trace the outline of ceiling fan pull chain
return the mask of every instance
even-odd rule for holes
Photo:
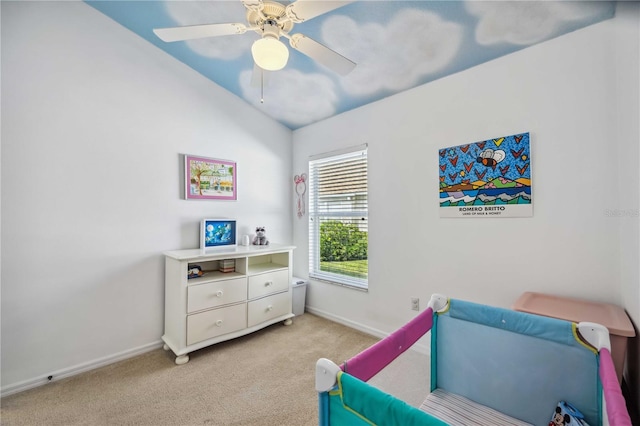
[[[264,103],[264,70],[260,69],[261,79],[261,103]]]

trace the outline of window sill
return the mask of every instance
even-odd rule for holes
[[[330,280],[325,278],[321,278],[310,275],[309,279],[316,281],[337,286],[346,288],[363,292],[368,293],[368,287],[367,287],[351,284]]]

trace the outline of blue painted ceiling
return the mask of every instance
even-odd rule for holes
[[[253,42],[261,37],[255,32],[168,43],[160,40],[152,29],[203,24],[236,22],[246,24],[246,9],[240,0],[208,1],[86,1],[90,5],[291,129],[295,129],[440,78],[612,17],[615,11],[615,2],[534,1],[357,1],[296,25],[291,34],[302,33],[357,63],[356,68],[345,76],[337,74],[290,47],[286,39],[281,39],[290,50],[289,62],[284,69],[268,73],[267,84],[263,87],[250,85],[254,66],[250,50]],[[261,90],[265,92],[261,104]],[[291,2],[278,1],[286,5]]]

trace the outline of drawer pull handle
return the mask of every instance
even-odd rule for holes
[[[221,297],[222,297],[224,293],[223,292],[222,290],[218,290],[216,294],[216,296],[220,298]]]
[[[272,281],[267,281],[266,283],[265,281],[265,286],[268,287],[274,284],[273,283]]]
[[[221,320],[217,320],[215,323],[216,326],[221,327],[223,323],[223,321]]]
[[[268,305],[267,310],[267,311],[271,311],[273,308],[273,306],[272,305]]]

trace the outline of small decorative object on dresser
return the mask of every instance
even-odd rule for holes
[[[204,275],[204,273],[199,265],[190,265],[188,271],[188,278],[190,279],[199,277],[203,275]]]
[[[171,350],[176,354],[175,364],[183,364],[189,361],[189,353],[207,346],[248,334],[280,321],[287,325],[292,324],[292,291],[290,285],[292,278],[292,259],[294,246],[272,244],[268,246],[221,247],[211,253],[196,249],[165,252],[165,317],[163,341],[165,350]],[[204,272],[203,276],[188,277],[189,273],[198,270]]]
[[[225,259],[219,261],[219,271],[224,273],[235,272],[235,260],[233,259]]]
[[[265,227],[256,227],[256,234],[253,240],[253,245],[269,245],[269,241],[266,235]]]

